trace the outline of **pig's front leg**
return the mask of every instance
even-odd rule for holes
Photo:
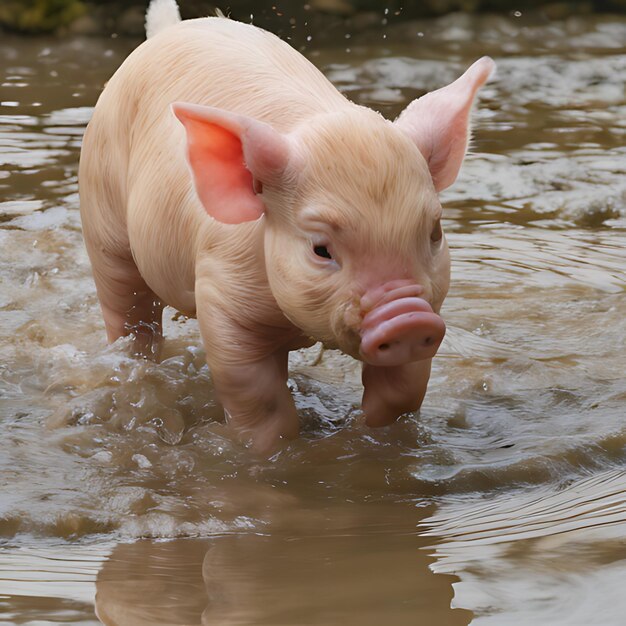
[[[365,364],[363,368],[362,377],[364,388],[362,406],[367,426],[382,426],[390,424],[398,418],[401,414],[419,409],[425,396],[431,368],[431,358],[403,365],[388,367],[381,367]]]
[[[215,309],[198,310],[198,319],[207,354],[207,359],[219,401],[223,405],[228,422],[246,443],[251,441],[254,449],[261,453],[271,452],[281,438],[295,438],[299,431],[299,421],[292,396],[287,386],[288,370],[288,351],[286,347],[278,347],[282,343],[270,333],[264,334],[245,328]]]
[[[213,379],[218,397],[224,408],[228,422],[246,443],[251,441],[253,448],[262,453],[271,452],[281,438],[295,438],[299,431],[298,416],[291,393],[287,386],[287,373],[288,351],[279,351],[256,360],[243,360],[227,364],[221,363],[212,363],[213,359],[208,356],[209,366],[213,373]]]

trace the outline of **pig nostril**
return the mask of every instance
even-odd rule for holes
[[[390,347],[391,346],[387,343],[384,343],[380,345],[378,349],[381,351],[384,351],[389,349]]]
[[[429,346],[433,343],[433,339],[431,336],[424,338],[423,345],[425,346]]]

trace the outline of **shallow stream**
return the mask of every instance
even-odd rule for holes
[[[370,430],[359,423],[359,369],[349,358],[314,348],[293,355],[291,382],[302,419],[302,435],[268,460],[256,458],[232,439],[215,399],[195,323],[167,310],[165,355],[159,365],[132,358],[125,340],[108,347],[79,227],[77,165],[82,134],[103,84],[137,42],[116,38],[28,39],[3,36],[0,46],[0,624],[98,624],[108,624],[331,625],[338,624],[615,625],[624,624],[626,558],[626,19],[608,15],[547,22],[532,17],[450,16],[433,21],[405,22],[344,38],[340,47],[310,45],[305,52],[351,98],[393,117],[413,98],[453,80],[476,58],[489,53],[498,62],[498,77],[484,89],[475,117],[473,150],[457,183],[444,195],[445,227],[452,250],[454,279],[443,312],[449,327],[422,411],[386,429]]]

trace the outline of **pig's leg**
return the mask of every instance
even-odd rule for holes
[[[366,424],[370,426],[382,426],[390,424],[398,418],[401,414],[419,409],[423,401],[430,375],[431,358],[403,365],[387,367],[379,367],[365,364],[363,368],[362,377],[364,388],[362,407],[366,420]]]
[[[207,355],[207,360],[218,397],[223,406],[229,423],[246,442],[251,440],[254,448],[261,453],[271,452],[281,437],[295,438],[299,431],[299,421],[292,396],[287,386],[288,370],[288,350],[282,346],[285,332],[275,334],[267,329],[245,328],[216,308],[203,302],[197,289],[198,303],[198,320]]]
[[[120,337],[132,335],[134,339],[134,352],[145,357],[157,358],[160,350],[162,334],[162,317],[163,305],[144,281],[132,258],[125,259],[100,251],[90,251],[96,288],[105,324],[108,341],[112,342]]]
[[[261,453],[271,452],[281,438],[291,439],[297,437],[299,430],[299,420],[292,396],[287,386],[287,373],[288,351],[271,354],[259,360],[229,364],[226,368],[223,363],[213,365],[210,356],[208,360],[218,397],[224,408],[228,421],[245,442],[251,441],[254,448]]]

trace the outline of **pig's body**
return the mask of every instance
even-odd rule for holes
[[[344,98],[312,64],[281,40],[259,29],[222,18],[207,18],[173,24],[135,50],[110,81],[100,99],[84,139],[79,176],[83,227],[109,340],[133,333],[144,350],[157,349],[163,305],[168,304],[188,315],[197,316],[216,388],[232,424],[262,448],[270,448],[278,437],[297,434],[297,414],[286,384],[288,351],[320,340],[365,361],[363,407],[369,424],[383,424],[420,405],[426,389],[432,358],[444,334],[438,312],[448,287],[449,259],[439,224],[435,189],[446,187],[455,177],[467,144],[467,124],[439,151],[436,133],[446,133],[468,115],[473,95],[492,69],[485,63],[456,90],[466,95],[441,130],[437,119],[424,131],[418,125],[431,114],[417,100],[395,125]],[[162,5],[175,6],[171,0],[157,0]]]
[[[270,123],[284,133],[317,114],[354,106],[314,66],[280,39],[260,29],[227,19],[214,17],[180,22],[136,49],[111,79],[99,101],[85,137],[80,171],[83,226],[90,250],[97,241],[113,254],[127,257],[130,251],[145,282],[162,301],[188,315],[196,314],[195,284],[198,259],[210,248],[212,256],[219,256],[222,249],[231,254],[233,248],[241,248],[242,260],[250,261],[261,252],[264,219],[236,228],[208,218],[195,192],[185,157],[186,136],[184,128],[171,112],[171,102],[186,101],[220,107]],[[112,156],[102,164],[103,152]]]

